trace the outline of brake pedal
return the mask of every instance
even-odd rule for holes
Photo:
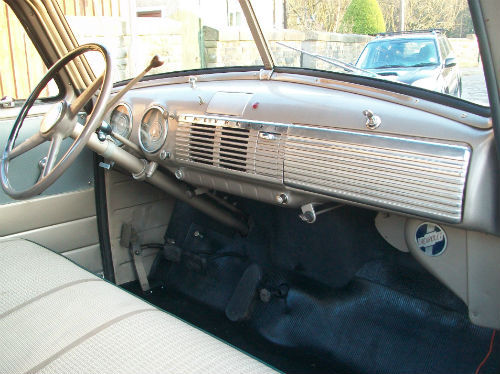
[[[252,264],[247,267],[239,281],[225,309],[225,313],[228,319],[234,322],[245,320],[250,318],[252,305],[256,295],[259,284],[262,278],[262,272],[260,266],[256,264]]]

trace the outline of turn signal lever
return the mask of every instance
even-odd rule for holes
[[[162,66],[164,62],[160,60],[159,56],[155,55],[151,60],[148,66],[139,74],[133,79],[119,92],[110,100],[106,108],[106,113],[110,111],[127,92],[138,82],[152,69]]]

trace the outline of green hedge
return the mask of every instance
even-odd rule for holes
[[[379,5],[377,0],[352,0],[346,11],[341,24],[341,31],[345,33],[364,34],[375,34],[386,31],[385,22]]]

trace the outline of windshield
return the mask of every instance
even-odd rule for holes
[[[356,65],[361,68],[366,69],[406,68],[415,67],[436,66],[439,62],[437,48],[434,40],[405,40],[391,39],[372,42],[367,45],[361,54]]]
[[[238,0],[136,0],[132,1],[118,0],[94,0],[90,2],[59,0],[58,1],[75,36],[80,44],[95,42],[102,44],[108,49],[113,60],[113,80],[116,82],[132,78],[144,70],[153,55],[158,54],[164,62],[162,67],[149,71],[148,75],[168,72],[225,67],[256,66],[260,68],[263,63],[240,6]],[[103,62],[99,55],[90,53],[86,56],[95,72],[103,70]]]
[[[467,0],[450,0],[439,2],[439,12],[435,8],[435,0],[297,0],[250,0],[275,66],[325,71],[383,79],[450,95],[483,105],[489,105],[482,65]],[[154,54],[161,55],[166,63],[160,68],[152,70],[149,74],[200,69],[247,67],[257,70],[263,67],[263,62],[238,0],[103,0],[81,1],[57,0],[79,43],[97,42],[106,46],[111,53],[114,63],[114,82],[132,78],[142,71]],[[99,67],[100,61],[89,58],[93,68]],[[380,38],[379,33],[391,33]],[[405,9],[399,9],[402,3],[406,4]]]

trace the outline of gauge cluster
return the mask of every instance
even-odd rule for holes
[[[139,142],[142,149],[148,153],[153,153],[158,151],[164,145],[168,130],[168,116],[166,111],[161,106],[152,106],[144,114],[141,121],[139,133]]]
[[[111,113],[110,118],[110,124],[112,128],[113,132],[127,139],[130,137],[132,130],[132,112],[129,104],[121,103],[116,106]],[[117,140],[117,144],[121,146],[123,144]]]
[[[141,119],[137,135],[139,144],[142,150],[149,154],[157,152],[161,149],[166,139],[168,131],[168,112],[162,107],[158,105],[154,105],[146,109]],[[133,127],[133,122],[132,111],[129,105],[125,103],[120,103],[111,112],[109,120],[113,133],[130,140]],[[119,139],[114,140],[119,147],[123,145]]]

